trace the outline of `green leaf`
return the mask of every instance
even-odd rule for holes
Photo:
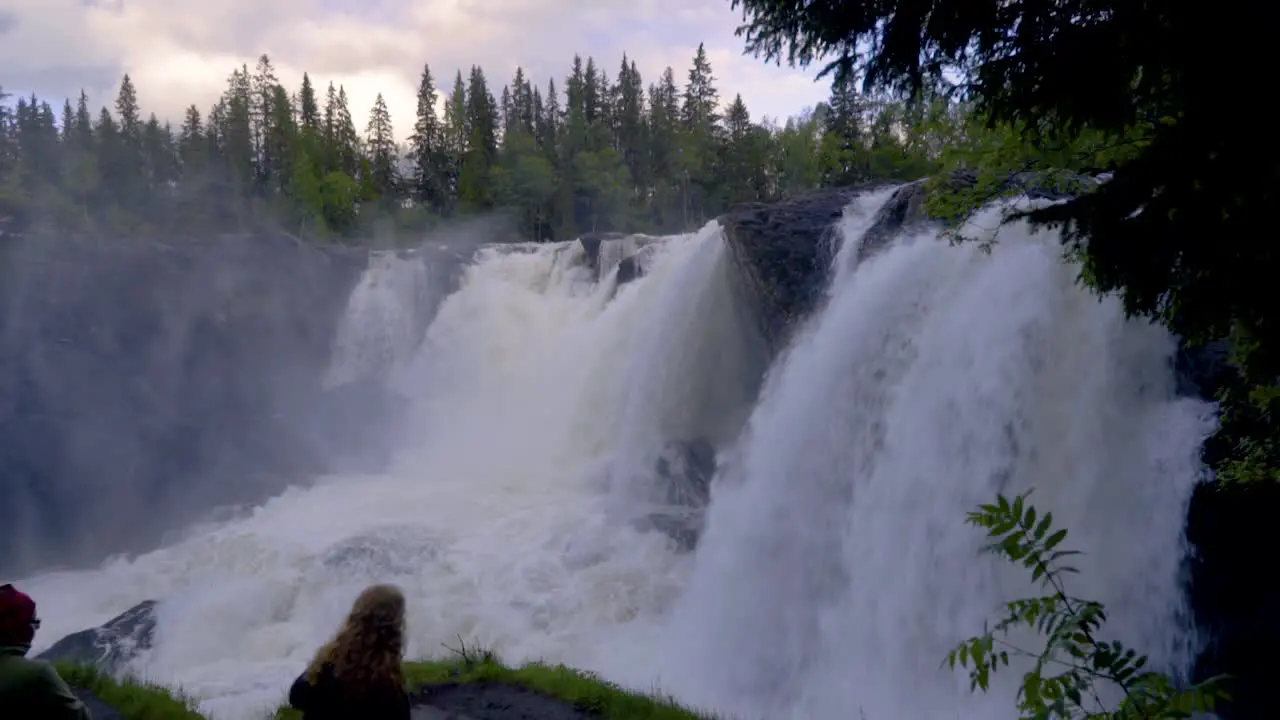
[[[1051,526],[1052,522],[1052,512],[1046,512],[1035,530],[1035,540],[1043,540],[1046,533]]]
[[[947,656],[952,665],[972,659],[973,668],[969,673],[971,690],[989,691],[990,677],[1001,667],[1011,667],[1010,650],[996,649],[994,633],[1006,634],[1020,626],[1035,630],[1044,642],[1038,653],[1017,649],[1013,652],[1031,661],[1031,669],[1023,673],[1016,701],[1022,720],[1149,720],[1186,717],[1209,708],[1225,694],[1212,680],[1187,688],[1178,688],[1169,677],[1154,672],[1140,672],[1148,658],[1116,641],[1097,640],[1108,615],[1101,603],[1068,596],[1062,576],[1077,569],[1056,564],[1061,559],[1079,551],[1053,550],[1068,534],[1064,528],[1051,533],[1051,513],[1044,513],[1036,523],[1037,509],[1023,503],[1023,495],[1010,502],[999,495],[997,505],[981,522],[997,540],[983,549],[1030,570],[1031,579],[1053,588],[1049,595],[1011,600],[1004,604],[1006,615],[992,628],[984,622],[983,634],[961,644]],[[1117,684],[1126,692],[1115,708],[1094,708],[1099,686]]]

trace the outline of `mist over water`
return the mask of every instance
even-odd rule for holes
[[[750,718],[918,717],[1013,718],[1011,686],[971,697],[966,677],[940,667],[946,651],[998,610],[998,602],[1031,590],[1023,575],[977,554],[982,534],[962,521],[976,504],[1035,486],[1034,502],[1072,531],[1068,544],[1085,552],[1071,589],[1108,605],[1111,632],[1176,668],[1189,658],[1178,575],[1184,510],[1199,472],[1198,445],[1213,423],[1208,404],[1174,397],[1170,336],[1156,326],[1124,320],[1118,304],[1078,288],[1055,237],[1006,226],[993,252],[947,246],[926,233],[897,239],[859,263],[857,247],[889,190],[858,198],[840,225],[844,240],[825,301],[772,364],[754,326],[719,227],[653,241],[642,249],[644,276],[618,287],[616,265],[631,248],[601,250],[599,282],[577,243],[482,247],[421,330],[407,304],[436,291],[404,257],[374,265],[353,293],[329,372],[348,379],[378,366],[409,405],[400,447],[385,474],[332,476],[272,498],[245,517],[196,529],[167,548],[91,571],[47,574],[23,581],[42,604],[41,644],[104,621],[144,599],[162,599],[156,646],[135,668],[153,680],[184,687],[216,718],[249,718],[273,707],[364,584],[398,582],[409,595],[410,656],[438,655],[459,636],[492,647],[513,664],[540,658],[600,671],[615,681],[647,690],[655,684],[689,702]],[[671,502],[654,466],[670,444],[697,441],[716,448],[718,470],[698,547],[690,553],[642,520]]]
[[[219,506],[257,503],[323,468],[330,450],[343,444],[331,431],[335,415],[376,427],[379,417],[365,410],[371,403],[330,403],[319,388],[337,318],[363,267],[363,258],[350,249],[301,246],[291,238],[262,234],[167,243],[106,233],[88,236],[39,233],[4,237],[0,246],[0,575],[11,576],[54,565],[93,566],[110,553],[144,551]]]

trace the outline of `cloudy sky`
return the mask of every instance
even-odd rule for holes
[[[383,92],[402,138],[411,123],[417,79],[424,62],[429,62],[439,85],[450,85],[456,70],[480,63],[497,92],[520,64],[543,88],[550,76],[561,86],[575,52],[596,57],[614,77],[623,51],[636,61],[647,85],[669,64],[682,82],[699,41],[705,42],[723,100],[741,93],[753,116],[786,117],[825,97],[828,84],[812,80],[815,72],[781,68],[741,54],[742,41],[732,34],[741,17],[726,0],[311,0],[0,0],[0,85],[13,94],[36,94],[58,100],[86,89],[96,107],[112,100],[122,72],[131,73],[144,110],[178,121],[182,109],[194,101],[204,113],[220,93],[231,70],[265,52],[272,58],[281,81],[294,90],[305,69],[321,89],[331,80],[346,86],[360,128],[377,92]]]

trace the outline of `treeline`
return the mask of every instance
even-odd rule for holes
[[[541,240],[570,238],[589,231],[671,232],[695,227],[739,202],[767,200],[816,187],[875,178],[917,178],[938,168],[948,133],[954,134],[956,109],[935,103],[925,111],[898,102],[861,97],[849,86],[836,85],[830,100],[783,123],[753,122],[739,94],[723,109],[711,66],[701,45],[681,84],[670,66],[647,87],[635,63],[624,56],[613,77],[591,58],[575,57],[561,89],[554,78],[539,86],[521,70],[496,93],[478,65],[454,77],[451,91],[440,94],[429,65],[422,70],[414,125],[400,142],[381,94],[359,130],[343,86],[318,88],[307,74],[294,93],[280,84],[268,55],[231,73],[223,96],[207,112],[192,104],[176,129],[152,114],[144,119],[137,88],[126,74],[113,107],[92,111],[84,92],[58,110],[38,97],[0,103],[0,221],[23,226],[40,223],[65,231],[101,228],[130,233],[210,233],[270,227],[309,237],[369,238],[378,229],[419,230],[449,218],[498,210],[510,212],[520,236]]]

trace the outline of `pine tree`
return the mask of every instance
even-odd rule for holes
[[[335,156],[336,169],[350,177],[354,178],[359,175],[361,154],[360,139],[350,112],[348,99],[344,87],[339,85],[334,107],[332,148]]]
[[[194,105],[190,105],[185,112],[183,124],[180,129],[178,141],[179,156],[185,168],[194,169],[203,162],[206,149],[206,142],[202,118],[199,109]]]
[[[298,100],[299,120],[300,131],[314,135],[319,135],[321,130],[319,110],[316,94],[308,74],[304,72]]]
[[[142,148],[142,125],[136,89],[129,75],[125,74],[122,79],[115,103],[118,134],[107,165],[104,180],[117,201],[122,204],[142,202],[143,171]]]
[[[466,92],[466,115],[467,139],[459,173],[458,198],[463,207],[472,210],[485,210],[494,206],[494,195],[491,180],[491,170],[496,160],[498,126],[499,122],[496,102],[489,90],[483,70],[478,66],[472,66]]]
[[[866,178],[871,172],[868,150],[868,138],[864,137],[864,115],[868,107],[857,91],[853,76],[841,76],[833,81],[830,99],[826,108],[821,159],[823,171],[822,181],[824,185],[835,186],[854,183]],[[882,122],[881,132],[887,131]]]
[[[277,133],[278,129],[273,126],[277,120],[275,87],[279,84],[273,65],[268,55],[264,53],[259,57],[250,81],[250,112],[256,180],[260,188],[265,188],[278,180],[281,158],[275,156],[270,147],[272,135]]]
[[[767,142],[761,135],[758,127],[751,123],[749,112],[740,94],[735,96],[725,115],[725,132],[720,162],[722,170],[722,204],[727,207],[743,202],[764,200],[767,196],[768,180],[764,171],[767,161]]]
[[[369,179],[369,186],[373,193],[389,202],[395,200],[398,194],[399,181],[396,163],[396,151],[391,116],[381,93],[378,93],[372,109],[366,131],[366,145],[371,172]]]
[[[718,121],[716,110],[718,94],[714,86],[714,76],[703,44],[699,43],[685,88],[681,110],[681,120],[686,131],[692,133],[704,132]]]
[[[714,190],[715,154],[718,116],[716,110],[718,94],[714,86],[714,78],[704,46],[700,43],[696,52],[684,91],[680,113],[682,136],[678,151],[679,173],[677,180],[680,187],[683,221],[686,225],[703,221],[708,214],[708,198]]]
[[[443,213],[446,207],[447,179],[447,156],[443,129],[436,112],[436,92],[430,66],[424,63],[417,94],[416,120],[413,133],[408,139],[409,149],[407,156],[411,168],[410,193],[414,199],[436,213]]]
[[[652,185],[650,166],[645,150],[646,129],[644,115],[645,98],[642,78],[634,62],[624,54],[621,61],[615,95],[614,122],[615,146],[621,154],[624,163],[638,188],[646,190]],[[648,192],[642,192],[641,197],[646,196]]]
[[[252,111],[253,94],[250,76],[247,67],[243,66],[234,71],[228,80],[228,86],[221,101],[223,106],[218,131],[222,139],[224,161],[232,191],[238,195],[248,195],[256,185],[256,165]]]
[[[466,152],[470,130],[468,126],[466,88],[459,70],[455,76],[454,85],[445,108],[443,133],[446,156],[445,168],[451,202],[449,212],[456,210],[459,196],[459,184],[462,159]]]
[[[130,76],[126,73],[122,79],[115,104],[119,131],[122,137],[136,139],[140,137],[141,131],[141,125],[140,110],[136,90]]]
[[[267,124],[263,150],[264,164],[267,169],[264,179],[267,191],[271,193],[283,191],[292,177],[292,165],[298,130],[295,124],[293,109],[289,96],[283,86],[276,84],[272,89],[269,106],[271,113]]]
[[[322,134],[325,146],[331,148],[336,145],[337,129],[337,107],[338,97],[335,85],[331,82],[327,86],[322,125]]]

